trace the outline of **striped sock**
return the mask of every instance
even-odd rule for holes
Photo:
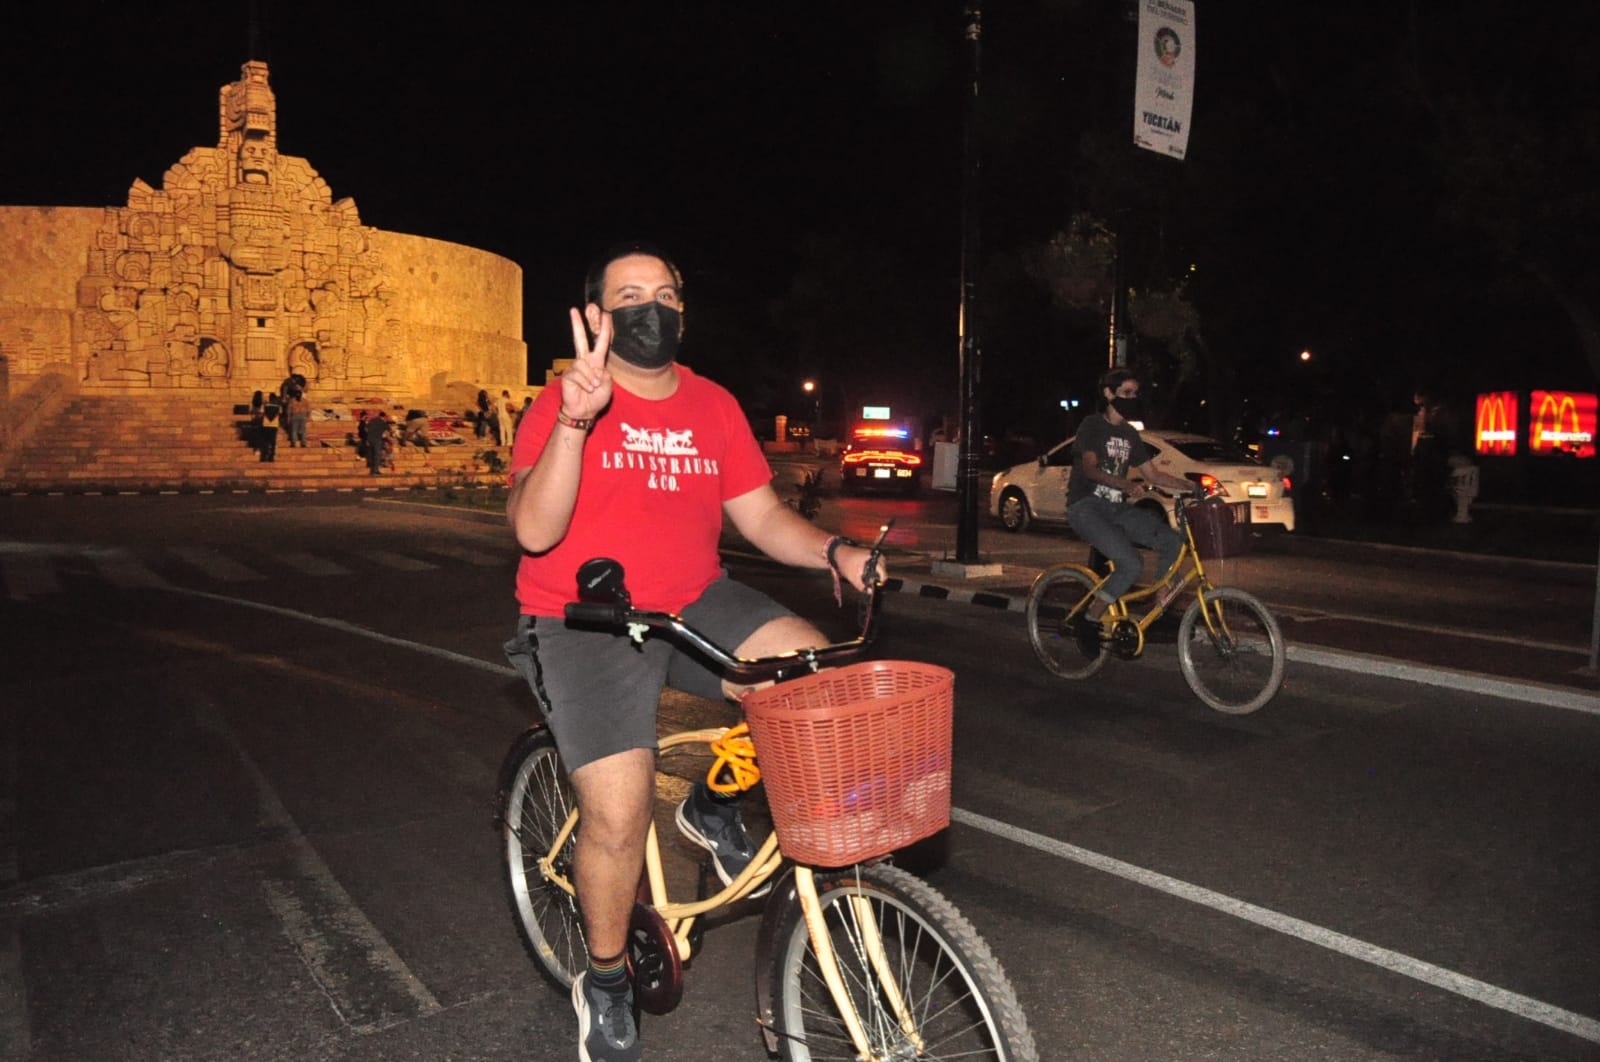
[[[625,986],[627,981],[626,951],[609,958],[602,958],[591,955],[589,962],[590,983],[596,986],[615,991]]]

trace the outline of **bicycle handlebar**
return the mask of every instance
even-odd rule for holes
[[[876,640],[883,587],[881,578],[870,578],[862,613],[860,633],[853,639],[762,658],[740,658],[685,622],[679,615],[671,612],[635,609],[624,583],[624,573],[620,564],[607,558],[593,558],[578,568],[579,599],[563,607],[567,621],[584,626],[626,628],[630,639],[640,644],[648,630],[663,630],[681,643],[708,657],[730,681],[749,683],[771,680],[781,681],[861,656]],[[892,520],[883,525],[871,549],[866,571],[874,576]]]

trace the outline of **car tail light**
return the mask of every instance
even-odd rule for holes
[[[1292,492],[1292,486],[1291,477],[1285,474],[1282,478],[1283,493],[1288,494]]]
[[[1228,496],[1226,488],[1218,478],[1212,474],[1191,472],[1184,474],[1187,478],[1201,486],[1209,496]]]
[[[922,462],[921,457],[905,451],[883,450],[862,450],[847,452],[843,457],[843,463],[852,464],[876,460],[897,460],[909,466],[919,466]]]

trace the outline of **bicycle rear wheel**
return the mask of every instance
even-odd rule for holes
[[[1089,677],[1099,670],[1107,658],[1104,642],[1082,640],[1068,621],[1069,615],[1088,595],[1098,581],[1088,571],[1070,565],[1044,570],[1034,581],[1027,600],[1026,621],[1031,645],[1040,662],[1050,671],[1064,678],[1079,679]]]
[[[587,967],[588,954],[575,897],[545,878],[538,861],[549,853],[576,800],[551,735],[544,729],[528,731],[511,750],[503,767],[500,793],[505,879],[511,911],[526,949],[555,984],[569,988],[575,976]],[[555,859],[555,870],[570,882],[576,837],[575,829]]]
[[[987,945],[955,907],[927,883],[893,866],[881,864],[815,874],[816,886],[842,977],[872,1046],[873,1057],[929,1060],[948,1059],[1035,1062],[1038,1057],[1031,1030],[1013,989]],[[823,977],[798,900],[785,913],[774,953],[775,1023],[780,1055],[791,1062],[858,1059],[857,1054]],[[902,998],[913,1029],[905,1029],[889,1001]],[[869,958],[869,949],[880,952],[878,963]]]
[[[1204,594],[1218,629],[1213,633],[1202,618],[1199,598],[1191,604],[1179,624],[1178,649],[1180,668],[1191,689],[1209,707],[1228,714],[1248,714],[1264,706],[1277,693],[1283,681],[1286,656],[1285,642],[1276,620],[1258,599],[1241,589],[1226,586]]]

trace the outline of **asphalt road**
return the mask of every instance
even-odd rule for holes
[[[499,757],[528,719],[525,695],[497,652],[510,627],[512,557],[502,525],[345,498],[43,498],[0,501],[0,619],[7,636],[0,676],[0,870],[0,1057],[19,1059],[551,1059],[572,1057],[570,1008],[522,954],[501,894],[491,795]],[[1046,1059],[1581,1059],[1600,1052],[1599,847],[1589,813],[1600,801],[1600,724],[1582,700],[1569,705],[1296,658],[1281,696],[1253,717],[1220,717],[1195,702],[1161,645],[1083,685],[1061,683],[1032,663],[1017,610],[978,599],[1011,600],[1004,571],[992,591],[932,573],[935,552],[901,543],[881,654],[940,662],[958,674],[954,826],[902,859],[950,897],[990,941],[1018,987]],[[712,927],[679,1010],[645,1024],[651,1059],[762,1058],[750,1002],[751,917]],[[1393,628],[1417,629],[1406,579],[1429,580],[1414,557],[1377,555],[1356,579],[1328,561],[1260,550],[1228,573],[1280,607],[1362,616],[1401,610]],[[843,636],[853,615],[834,606],[827,577],[746,562],[734,551],[737,570]],[[1563,576],[1523,568],[1454,580],[1453,596],[1518,584],[1531,599],[1568,600]],[[1463,631],[1498,605],[1448,599],[1434,625]],[[663,716],[676,724],[729,718],[725,707],[669,698]],[[889,510],[863,498],[859,511],[829,505],[823,519],[870,526]],[[692,848],[666,838],[675,875],[691,873]],[[906,507],[895,533],[940,525]],[[1528,642],[1572,642],[1560,629],[1525,634]]]

